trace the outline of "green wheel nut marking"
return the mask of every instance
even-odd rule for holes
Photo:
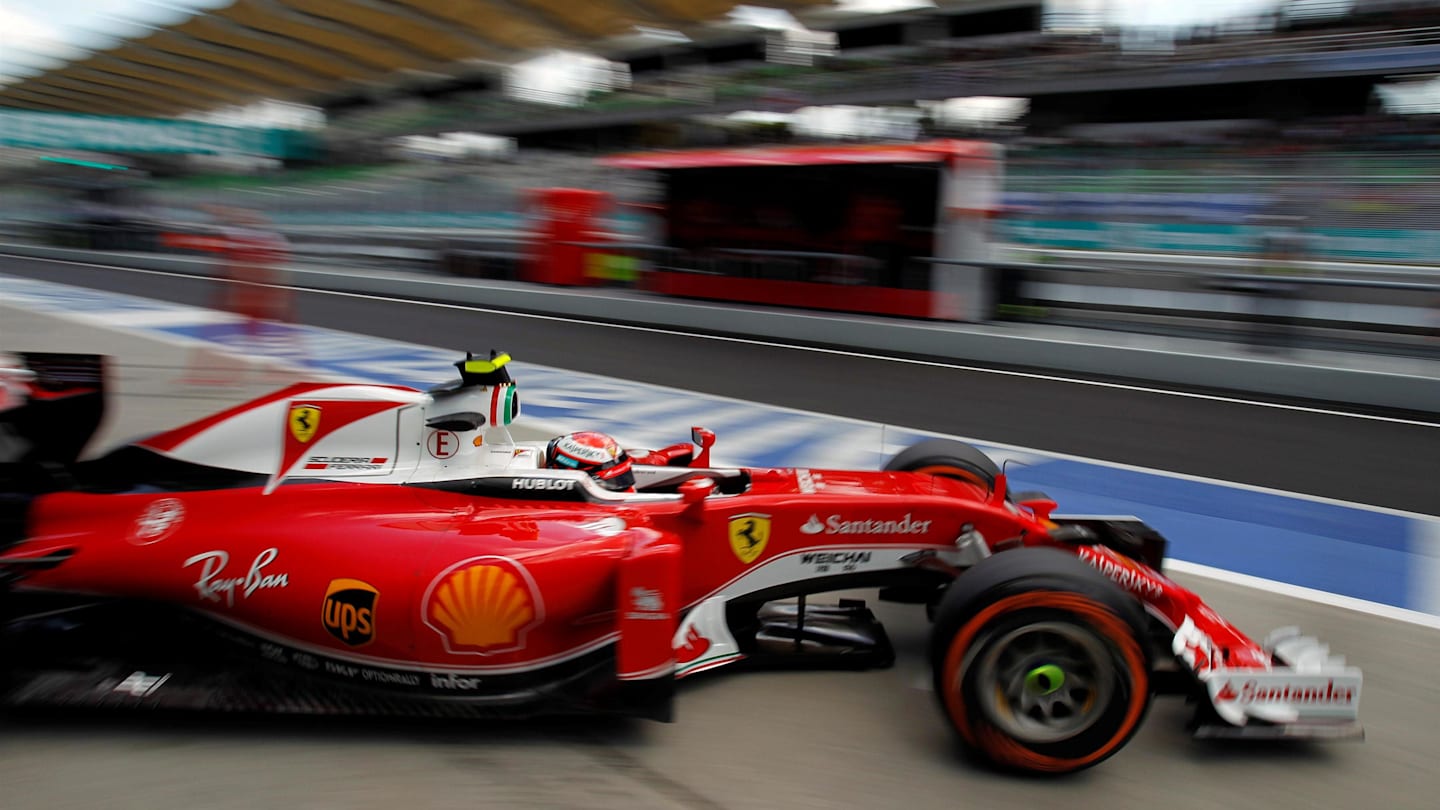
[[[1034,668],[1025,675],[1025,688],[1032,693],[1042,695],[1049,695],[1059,690],[1063,685],[1065,678],[1065,673],[1061,668],[1052,664],[1048,664]]]

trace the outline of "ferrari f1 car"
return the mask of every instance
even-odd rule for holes
[[[878,598],[923,607],[934,622],[929,649],[940,711],[966,746],[1005,768],[1050,772],[1081,770],[1115,753],[1134,734],[1156,693],[1183,693],[1196,701],[1195,733],[1216,736],[1336,737],[1356,734],[1362,673],[1291,628],[1254,642],[1162,572],[1166,542],[1134,518],[1063,515],[1043,494],[1010,492],[1004,473],[977,448],[949,440],[927,441],[901,452],[880,471],[732,468],[710,464],[714,434],[696,427],[690,441],[654,451],[632,451],[634,487],[615,492],[581,471],[548,467],[545,445],[513,441],[508,428],[521,410],[505,354],[458,362],[459,379],[431,391],[367,384],[300,384],[78,463],[78,443],[45,440],[94,430],[101,365],[36,359],[24,384],[41,393],[0,416],[21,449],[4,469],[0,524],[0,656],[7,706],[59,705],[446,716],[598,712],[670,719],[676,681],[715,669],[766,666],[869,668],[889,665],[895,652],[863,600],[816,601],[815,594],[878,588]]]

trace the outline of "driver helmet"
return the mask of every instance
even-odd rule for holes
[[[611,436],[603,433],[588,431],[562,435],[551,440],[547,446],[545,466],[549,468],[579,470],[586,472],[600,485],[611,490],[625,492],[634,490],[635,480],[629,456]]]

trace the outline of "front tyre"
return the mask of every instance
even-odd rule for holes
[[[1071,554],[1053,549],[1025,549],[997,554],[959,577],[941,601],[932,638],[935,687],[945,715],[968,748],[1003,768],[1050,773],[1066,773],[1092,766],[1118,751],[1137,730],[1150,702],[1149,660],[1142,642],[1144,617],[1135,600]]]

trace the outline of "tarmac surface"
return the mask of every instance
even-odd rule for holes
[[[1315,633],[1365,670],[1365,742],[1332,744],[1198,743],[1183,731],[1188,709],[1177,699],[1158,700],[1140,734],[1120,754],[1095,769],[1064,779],[1021,778],[993,773],[959,756],[931,695],[923,650],[929,626],[917,609],[873,602],[898,650],[896,667],[872,672],[718,673],[680,685],[676,724],[582,720],[470,725],[271,718],[41,715],[10,718],[0,725],[0,808],[113,808],[474,808],[841,808],[1065,805],[1080,808],[1379,807],[1433,809],[1440,786],[1432,755],[1440,748],[1440,726],[1430,721],[1440,700],[1440,630],[1209,579],[1175,576],[1252,635],[1293,623]],[[1127,395],[1122,401],[1096,388],[1094,402],[1040,380],[1014,381],[1015,389],[984,389],[976,377],[904,379],[883,364],[851,363],[816,369],[773,348],[715,358],[696,342],[644,334],[602,342],[581,328],[550,324],[517,334],[519,318],[502,321],[364,302],[345,308],[305,299],[301,317],[326,323],[364,321],[380,334],[425,332],[424,343],[526,346],[526,360],[557,365],[557,360],[626,378],[662,376],[676,386],[725,368],[728,396],[752,386],[773,397],[803,402],[809,396],[861,413],[882,406],[915,410],[915,391],[952,406],[935,424],[965,423],[968,435],[1007,430],[1035,447],[1048,440],[1112,441],[1115,455],[1145,452],[1149,466],[1184,462],[1227,469],[1234,475],[1326,490],[1327,479],[1343,478],[1351,500],[1389,497],[1397,503],[1434,503],[1433,430],[1285,411],[1265,420],[1265,409],[1234,403]],[[5,308],[0,310],[0,344],[13,349],[103,351],[116,357],[114,411],[101,442],[121,440],[202,415],[289,381],[283,369]],[[843,395],[874,388],[888,393],[872,401]],[[1026,425],[1067,419],[1067,431]],[[164,295],[193,294],[177,282]],[[196,368],[211,375],[191,383]],[[1326,445],[1301,456],[1306,444]]]

